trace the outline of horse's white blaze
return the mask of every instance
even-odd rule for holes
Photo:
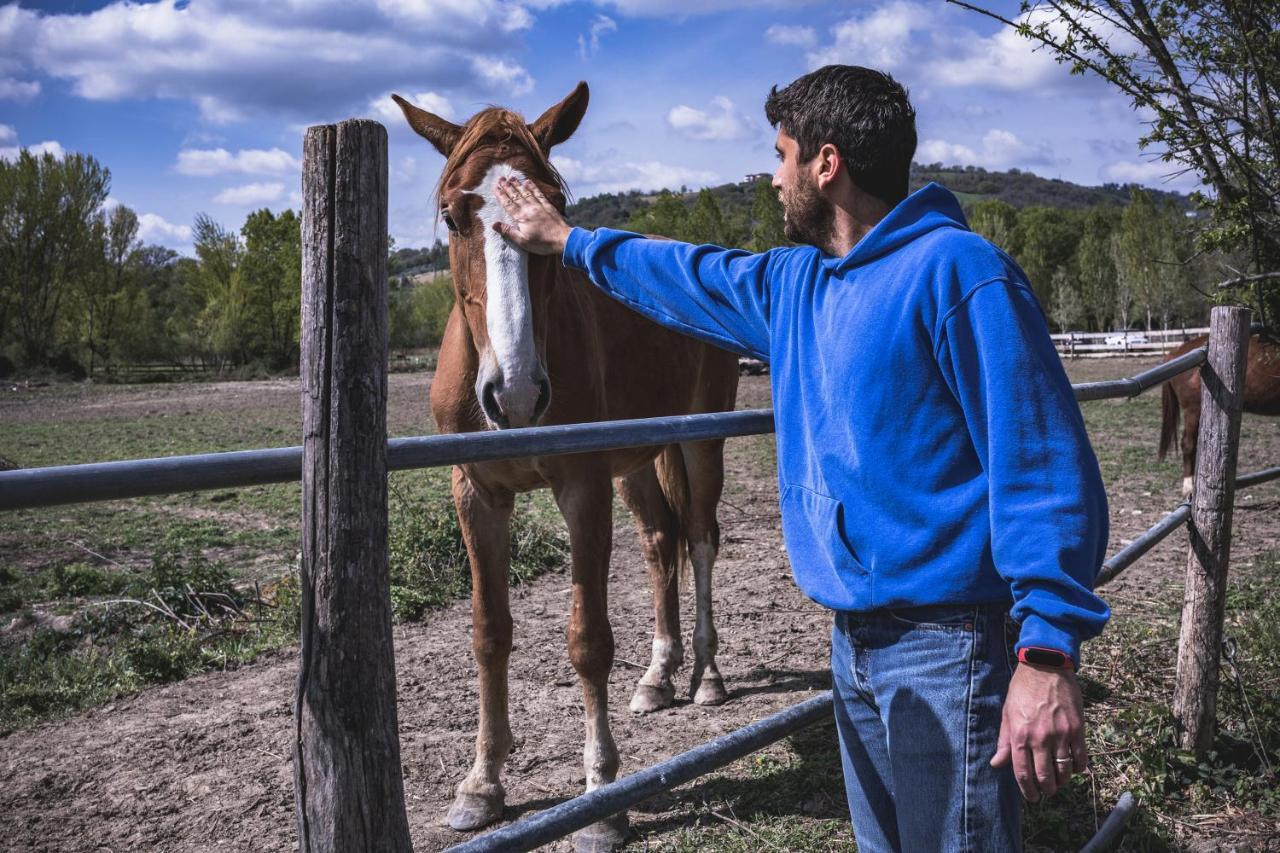
[[[514,175],[525,177],[509,165],[499,164],[492,167],[474,191],[483,198],[484,204],[477,214],[484,228],[484,253],[486,269],[486,320],[490,349],[489,355],[500,373],[502,386],[498,395],[504,410],[513,423],[524,423],[531,419],[541,389],[534,376],[540,373],[533,334],[532,309],[528,286],[528,255],[492,229],[495,222],[511,223],[511,219],[496,197],[494,190],[497,178]]]

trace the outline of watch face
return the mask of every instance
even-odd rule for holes
[[[1061,652],[1050,650],[1031,648],[1027,648],[1023,650],[1023,658],[1027,663],[1045,666],[1056,667],[1063,667],[1067,660],[1065,655]]]

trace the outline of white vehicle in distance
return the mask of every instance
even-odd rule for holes
[[[1143,334],[1139,332],[1122,332],[1109,335],[1104,339],[1105,344],[1111,347],[1124,348],[1136,345],[1145,344],[1149,344],[1149,339]]]

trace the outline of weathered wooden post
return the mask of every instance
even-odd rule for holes
[[[1202,759],[1211,746],[1214,737],[1236,471],[1251,311],[1237,307],[1216,307],[1212,310],[1207,360],[1201,370],[1202,395],[1185,591],[1179,641],[1173,711],[1179,729],[1181,744]]]
[[[295,801],[300,851],[411,851],[405,807],[398,732],[387,557],[386,378],[388,338],[387,277],[387,136],[377,122],[354,120],[308,128],[304,139],[303,204],[302,406],[304,426],[301,651],[295,710]]]

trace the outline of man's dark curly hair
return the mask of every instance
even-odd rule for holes
[[[907,197],[910,165],[916,149],[915,113],[905,88],[888,74],[859,66],[829,65],[798,78],[781,90],[773,86],[764,107],[770,125],[780,128],[798,142],[800,162],[811,161],[823,144],[833,143],[841,155],[857,188],[893,206]]]

